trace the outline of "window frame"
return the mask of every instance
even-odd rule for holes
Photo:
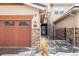
[[[24,20],[20,21],[19,22],[19,26],[29,26],[30,25],[30,21]]]
[[[6,26],[15,26],[15,21],[5,21],[4,24]],[[12,23],[11,24],[11,22],[12,22]]]

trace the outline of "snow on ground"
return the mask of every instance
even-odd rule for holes
[[[59,52],[55,54],[50,54],[50,56],[79,56],[79,53],[63,53]]]
[[[75,47],[69,43],[64,40],[54,40],[50,41],[50,43],[48,43],[49,52],[49,56],[79,56],[79,48],[77,47]],[[1,55],[4,56],[42,56],[40,52],[39,51],[38,46],[34,46],[36,47],[28,48],[20,49],[20,52],[19,50],[18,52],[19,48],[18,50],[17,48],[17,52],[16,49],[13,51],[12,48],[10,52],[10,49],[8,52],[8,48],[6,51],[5,49],[3,50],[4,49],[0,50]],[[16,52],[16,53],[11,54],[13,53],[11,52]],[[2,52],[3,51],[5,52]]]
[[[55,54],[49,54],[49,56],[79,56],[79,53],[65,53],[59,52]],[[41,56],[40,52],[39,54],[34,55],[36,56]]]
[[[49,56],[79,56],[79,53],[65,53],[59,52],[55,54],[49,54]],[[1,56],[30,56],[29,53],[31,52],[22,52],[24,53],[16,54],[5,54]],[[33,56],[43,56],[39,53],[38,53]]]

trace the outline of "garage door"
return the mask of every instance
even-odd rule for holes
[[[1,20],[0,23],[0,47],[30,47],[31,45],[31,20]]]

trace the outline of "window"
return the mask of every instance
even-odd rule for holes
[[[63,14],[64,13],[64,9],[60,8],[61,9],[56,9],[54,10],[54,14]]]
[[[54,12],[56,14],[58,14],[58,10],[56,8]]]
[[[55,8],[54,13],[54,14],[58,14],[58,8]]]
[[[65,12],[62,10],[60,10],[60,14],[63,14]]]
[[[21,26],[26,26],[30,25],[30,22],[28,21],[22,21],[18,24]]]
[[[11,21],[7,21],[3,23],[7,26],[14,26],[15,22]]]
[[[59,11],[60,14],[63,14],[64,12],[63,8],[62,10],[61,8]]]

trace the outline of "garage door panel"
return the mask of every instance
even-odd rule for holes
[[[30,46],[28,39],[27,41],[23,40],[19,40],[17,44],[16,45],[20,47]]]
[[[21,21],[15,21],[14,20],[15,24],[14,26],[7,26],[3,23],[6,21],[0,21],[0,47],[24,47],[31,46],[31,25],[31,21],[27,21],[30,23],[30,25],[26,26],[20,26],[19,23]]]
[[[18,28],[18,30],[17,34],[18,32],[17,39],[18,37],[17,42],[17,46],[26,46],[24,45],[28,46],[32,43],[29,42],[31,42],[30,38],[31,40],[31,30],[30,32],[29,28],[24,28],[26,27],[22,28],[24,27],[20,28]],[[27,30],[26,31],[26,29],[27,29]]]
[[[15,44],[14,45],[15,41],[15,33],[14,28],[12,29],[6,27],[2,27],[4,28],[0,29],[0,32],[2,32],[0,35],[0,46],[4,46],[5,47],[10,46],[14,46]]]

